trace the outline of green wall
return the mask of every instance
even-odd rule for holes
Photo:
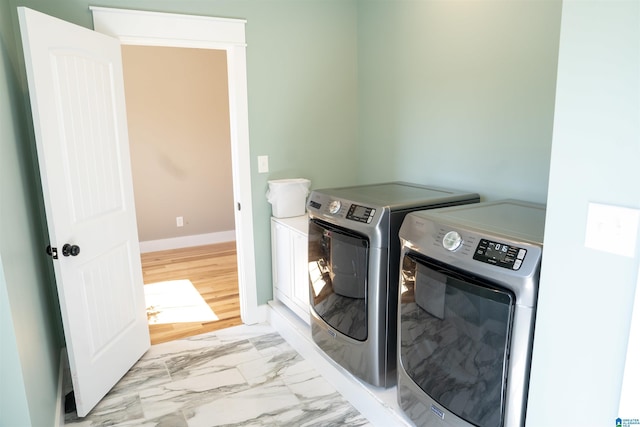
[[[43,224],[41,192],[34,169],[35,164],[27,117],[24,77],[15,41],[17,32],[15,11],[7,0],[0,0],[0,264],[0,311],[0,331],[2,331],[0,353],[0,426],[50,426],[56,406],[59,358],[62,342],[60,320],[51,272],[51,265],[44,252],[46,239]]]
[[[22,368],[19,351],[17,344],[13,320],[8,298],[7,290],[2,263],[0,258],[0,424],[10,426],[30,426],[30,418],[28,402],[25,387],[25,379],[22,373]]]
[[[357,6],[356,0],[308,0],[302,1],[280,0],[159,1],[151,3],[144,0],[105,0],[99,1],[73,0],[15,0],[15,5],[22,5],[92,29],[89,5],[246,19],[247,59],[250,146],[252,170],[252,191],[258,303],[265,303],[272,298],[271,273],[270,247],[270,224],[271,207],[265,196],[269,179],[304,177],[310,179],[314,188],[355,183],[357,175],[356,149],[357,131]],[[257,155],[269,155],[270,174],[257,174]]]
[[[366,182],[398,179],[426,184],[434,184],[478,192],[484,199],[515,198],[545,203],[547,190],[560,25],[560,1],[408,1],[372,0],[360,3],[358,25],[360,134],[358,151],[360,180]]]
[[[640,418],[640,402],[636,394],[633,413],[619,414],[619,403],[635,292],[639,291],[640,244],[637,232],[633,256],[622,256],[608,252],[606,246],[596,250],[585,246],[589,202],[640,209],[640,40],[640,3],[636,0],[609,2],[576,0],[563,2],[553,144],[551,158],[545,241],[534,347],[531,385],[529,399],[528,424],[536,426],[556,425],[613,426],[616,418]],[[635,386],[640,378],[629,378]]]

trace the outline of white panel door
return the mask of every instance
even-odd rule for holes
[[[84,417],[145,352],[150,345],[138,244],[128,142],[120,46],[118,40],[20,6],[19,14],[40,170],[51,246],[57,249],[57,258],[53,261],[78,415]],[[66,244],[80,252],[64,250]]]

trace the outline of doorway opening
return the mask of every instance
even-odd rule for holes
[[[147,311],[152,344],[185,337],[240,324],[240,317],[235,238],[227,63],[226,51],[222,50],[156,46],[122,45],[122,57],[133,183]]]
[[[119,39],[122,45],[183,47],[189,48],[218,49],[226,52],[227,63],[232,172],[236,245],[237,249],[238,282],[241,318],[244,324],[253,324],[264,320],[265,314],[258,309],[256,282],[251,191],[251,184],[246,73],[245,20],[184,15],[97,7],[91,6],[95,30]]]

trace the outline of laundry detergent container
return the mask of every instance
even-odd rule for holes
[[[305,215],[306,205],[306,198],[309,192],[310,180],[302,178],[289,179],[268,180],[269,187],[266,194],[267,200],[272,206],[272,216],[279,218],[284,218]]]

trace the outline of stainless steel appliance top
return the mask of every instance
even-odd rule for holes
[[[418,217],[431,220],[443,225],[451,225],[457,227],[464,227],[470,231],[490,233],[508,237],[512,239],[521,239],[542,246],[544,233],[545,216],[546,210],[545,205],[510,199],[498,201],[464,205],[443,208],[436,210],[417,211],[412,214]]]
[[[344,199],[391,210],[397,210],[426,205],[436,205],[440,203],[446,204],[456,201],[478,198],[478,194],[443,188],[403,182],[391,182],[385,183],[315,190],[331,197]]]

